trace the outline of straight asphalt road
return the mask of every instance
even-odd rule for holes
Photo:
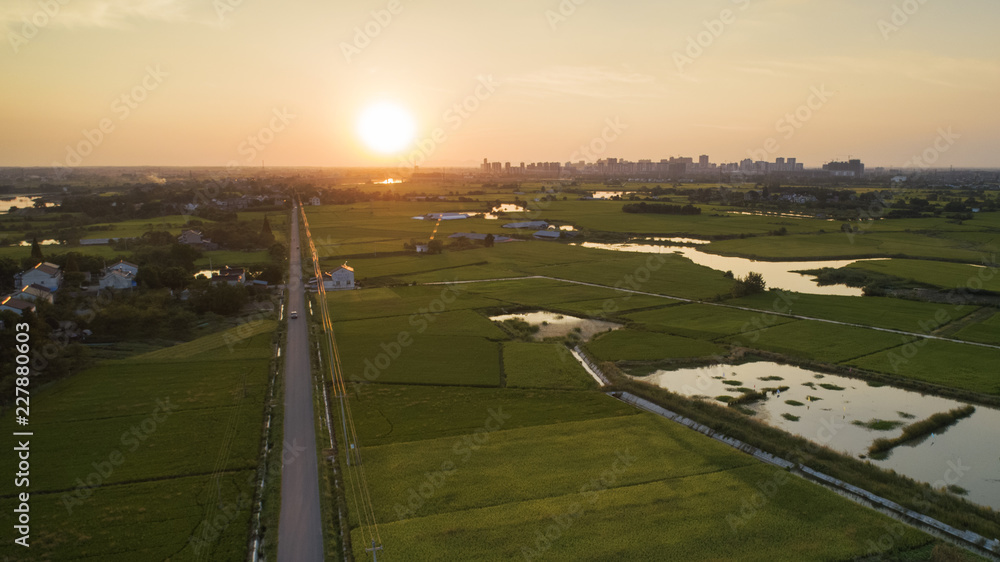
[[[285,359],[284,448],[296,451],[296,456],[283,461],[279,526],[278,562],[322,562],[324,558],[317,459],[308,333],[299,244],[299,210],[295,205],[291,224],[287,319],[288,327]],[[291,318],[292,311],[297,311],[298,319]]]

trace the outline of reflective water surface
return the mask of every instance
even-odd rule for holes
[[[723,365],[658,372],[640,379],[685,396],[716,400],[720,396],[740,397],[740,388],[760,391],[771,389],[764,401],[744,405],[755,412],[755,418],[773,426],[856,457],[865,454],[873,441],[881,437],[898,437],[906,425],[964,405],[957,401],[887,386],[871,386],[866,381],[769,362],[754,362],[740,365]],[[1000,450],[996,445],[1000,440],[1000,410],[977,405],[975,413],[941,432],[895,447],[884,460],[868,459],[874,464],[938,487],[952,483],[968,491],[967,499],[1000,510]],[[893,429],[877,430],[862,426],[874,420],[880,420]]]

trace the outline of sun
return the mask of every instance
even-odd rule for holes
[[[406,148],[414,139],[416,132],[416,125],[412,116],[403,108],[395,104],[387,102],[381,102],[368,106],[361,114],[357,123],[357,131],[364,144],[372,150],[386,154],[396,153]]]

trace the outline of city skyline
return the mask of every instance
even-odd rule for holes
[[[396,0],[343,9],[306,0],[276,5],[227,0],[200,4],[179,0],[53,0],[49,4],[17,0],[0,7],[7,43],[0,60],[18,87],[8,89],[0,114],[7,125],[0,134],[0,166],[171,166],[478,167],[484,154],[504,154],[503,160],[561,162],[610,158],[633,160],[708,153],[718,162],[769,161],[793,155],[811,167],[857,157],[874,167],[934,167],[998,167],[1000,115],[990,109],[1000,90],[1000,46],[990,38],[1000,7],[983,0],[962,0],[949,4],[911,1],[842,2],[833,11],[820,3],[788,0],[740,0],[666,6],[634,1],[626,6],[574,1],[472,6],[440,1],[414,5]],[[396,152],[383,154],[366,147],[356,127],[366,109],[379,102],[392,103],[413,117],[412,139]]]

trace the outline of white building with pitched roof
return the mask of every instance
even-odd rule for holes
[[[58,290],[62,284],[63,276],[60,266],[48,262],[44,262],[37,265],[33,268],[15,275],[15,286],[21,287],[34,284],[39,285],[53,291]]]
[[[327,290],[347,290],[355,288],[355,274],[354,269],[345,263],[341,266],[329,273],[329,279],[324,274],[324,285]]]

